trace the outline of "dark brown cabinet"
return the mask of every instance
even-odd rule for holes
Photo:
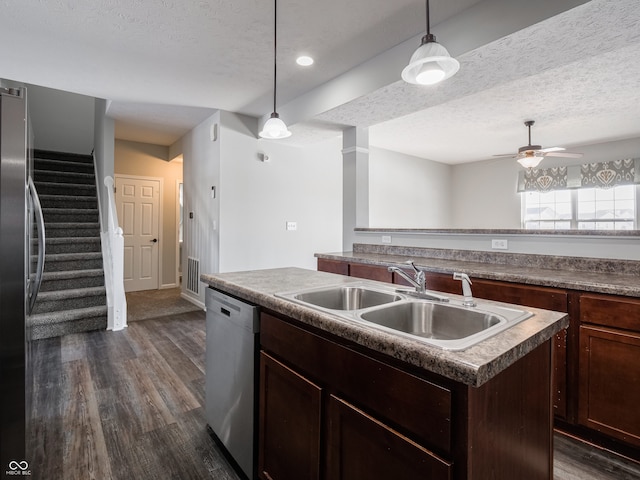
[[[640,446],[640,364],[640,300],[606,295],[585,294],[580,297],[581,316],[580,337],[579,391],[579,423],[585,426],[636,446]]]
[[[552,477],[551,410],[549,382],[551,355],[550,342],[545,343],[478,388],[467,386],[353,345],[336,337],[312,329],[296,321],[263,312],[261,316],[260,439],[259,469],[262,480],[292,480],[321,478],[325,480],[428,479],[476,480],[490,478],[524,478],[532,480],[547,480]]]
[[[259,478],[273,480],[300,479],[319,480],[320,447],[321,389],[305,378],[263,352],[260,354],[260,423],[259,446]]]
[[[317,259],[317,270],[326,272],[339,274],[349,276],[349,264],[346,262],[334,260],[326,259]]]
[[[349,275],[355,277],[385,282],[392,283],[393,275],[386,267],[372,265],[350,264],[349,267]]]
[[[378,420],[340,398],[331,395],[328,402],[327,414],[328,426],[328,445],[326,470],[328,479],[337,480],[362,479],[373,480],[387,480],[395,478],[406,480],[445,480],[451,478],[451,465],[435,456],[425,448],[412,441]]]
[[[636,448],[630,455],[637,458],[640,441],[640,344],[640,299],[629,297],[543,287],[532,285],[472,278],[474,297],[569,313],[571,317],[569,329],[559,332],[553,340],[553,375],[552,386],[553,410],[560,426],[573,434],[615,450],[621,449],[609,437]],[[454,280],[450,274],[426,272],[426,287],[430,290],[456,294],[462,294],[460,282]],[[402,277],[393,273],[392,283],[408,285]],[[359,270],[363,278],[374,265],[367,265],[368,269]],[[344,261],[348,270],[357,264]],[[593,437],[593,431],[603,434],[602,438]],[[380,280],[376,275],[367,278]]]
[[[472,288],[474,297],[538,308],[563,312],[568,312],[568,297],[566,291],[559,289],[516,284],[505,282],[472,278]],[[563,330],[555,336],[553,347],[554,352],[553,393],[553,402],[554,414],[560,418],[567,418],[567,331]],[[350,263],[349,271],[357,270],[359,278],[391,282],[402,285],[409,285],[407,281],[396,273],[385,275],[382,271],[387,272],[386,267]],[[461,282],[453,279],[451,274],[426,272],[426,289],[455,294],[462,294]],[[413,275],[412,271],[406,270],[409,275]],[[386,280],[390,275],[392,279]]]

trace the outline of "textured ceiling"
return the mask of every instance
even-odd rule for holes
[[[468,162],[511,151],[526,142],[525,118],[537,119],[533,134],[536,144],[571,146],[640,135],[640,105],[638,97],[640,0],[593,0],[588,3],[458,56],[462,66],[459,74],[436,88],[422,89],[397,81],[290,127],[295,134],[285,142],[304,145],[339,134],[342,125],[369,125],[372,145],[448,163]],[[271,112],[273,3],[253,0],[1,0],[0,41],[12,47],[0,49],[0,77],[108,99],[110,116],[116,119],[117,138],[168,145],[218,108],[260,117]],[[424,31],[424,3],[420,0],[327,0],[319,2],[280,0],[278,15],[278,104],[282,105]],[[431,0],[432,24],[437,24],[494,0]],[[299,52],[314,55],[317,64],[307,70],[294,65]]]
[[[514,152],[528,141],[524,120],[535,119],[532,142],[546,146],[577,146],[640,136],[640,1],[630,0],[613,2],[595,1],[535,25],[459,57],[461,69],[458,75],[429,92],[400,82],[319,116],[323,120],[351,124],[355,121],[370,117],[370,142],[378,147],[452,164],[484,159],[496,154]]]

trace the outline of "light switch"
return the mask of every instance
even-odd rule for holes
[[[287,221],[286,224],[286,230],[289,231],[293,231],[297,230],[297,222],[291,221]]]

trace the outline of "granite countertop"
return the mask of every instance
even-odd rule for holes
[[[314,256],[318,258],[356,263],[387,266],[392,265],[406,267],[405,262],[410,259],[414,260],[415,264],[426,271],[440,273],[464,272],[471,277],[526,284],[634,297],[640,297],[640,275],[614,273],[610,267],[601,271],[589,271],[571,270],[559,268],[542,268],[538,265],[529,266],[472,261],[422,257],[409,254],[405,255],[370,252],[337,252],[335,253],[319,253]]]
[[[304,306],[276,296],[275,294],[338,284],[363,283],[388,287],[388,284],[328,273],[290,267],[286,268],[215,274],[202,274],[201,279],[204,283],[238,298],[292,318],[370,349],[470,386],[477,387],[483,384],[568,326],[568,314],[526,307],[533,316],[469,348],[459,351],[449,351],[415,340],[390,333],[345,319],[337,315]],[[482,300],[484,302],[499,305],[507,304]],[[453,299],[462,297],[446,294]]]

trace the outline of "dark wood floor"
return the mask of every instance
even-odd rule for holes
[[[203,312],[191,312],[170,317],[134,322],[121,332],[93,332],[37,341],[33,344],[35,385],[34,404],[36,414],[33,440],[36,448],[30,463],[33,478],[44,480],[198,479],[239,480],[207,432],[204,411],[204,369],[205,325]],[[555,480],[615,480],[640,479],[640,469],[560,437],[556,437]]]

